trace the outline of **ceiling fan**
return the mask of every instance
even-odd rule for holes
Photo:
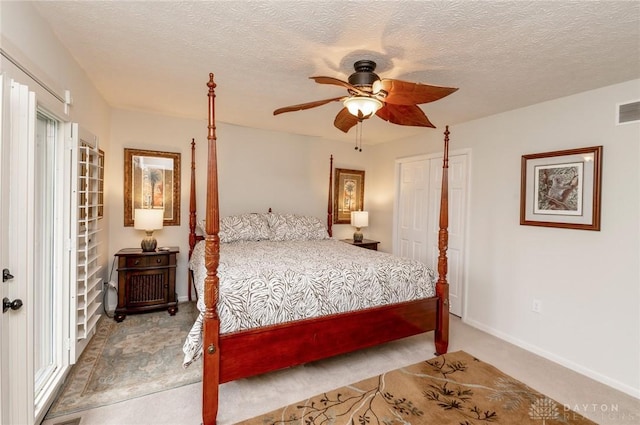
[[[334,126],[346,133],[358,123],[375,115],[386,121],[399,125],[428,127],[435,128],[418,105],[435,101],[455,92],[459,88],[442,87],[409,82],[393,79],[382,79],[375,73],[376,63],[371,60],[359,60],[354,63],[355,72],[349,76],[348,82],[343,81],[336,78],[323,76],[311,77],[316,83],[336,85],[346,88],[349,95],[289,106],[277,109],[272,114],[277,115],[283,113],[308,109],[339,101],[343,103],[344,107],[337,115],[334,121]]]

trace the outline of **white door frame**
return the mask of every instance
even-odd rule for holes
[[[468,272],[469,256],[469,245],[468,241],[469,229],[469,211],[471,192],[470,180],[471,172],[471,158],[472,150],[468,148],[449,151],[450,162],[453,157],[465,155],[467,158],[466,169],[466,200],[464,210],[462,212],[465,225],[464,234],[461,236],[464,238],[463,247],[463,263],[461,266],[463,277],[460,283],[461,286],[460,291],[462,297],[461,310],[461,317],[464,319],[466,315],[467,305]],[[407,163],[419,161],[430,161],[443,158],[443,152],[428,154],[424,154],[408,157],[400,158],[395,161],[395,196],[393,216],[392,242],[392,252],[398,256],[400,251],[398,225],[400,206],[400,181],[402,165]],[[438,169],[442,170],[442,161],[440,161],[440,165]],[[450,268],[447,275],[450,276]],[[451,209],[451,202],[449,206]]]

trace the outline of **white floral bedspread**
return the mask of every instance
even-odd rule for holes
[[[335,239],[306,241],[246,241],[221,244],[218,274],[220,283],[218,309],[220,320],[221,334],[268,325],[373,307],[435,296],[435,273],[423,263],[385,253],[352,246]],[[204,309],[203,284],[206,271],[204,264],[204,242],[199,242],[195,248],[190,262],[198,295],[198,308],[202,313]],[[183,347],[185,354],[185,367],[200,357],[202,349],[202,324],[203,314],[201,313]]]

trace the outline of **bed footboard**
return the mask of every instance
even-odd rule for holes
[[[421,300],[292,322],[222,335],[220,339],[221,363],[220,382],[223,383],[338,355],[381,344],[436,329],[437,297]]]

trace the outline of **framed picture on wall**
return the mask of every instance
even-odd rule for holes
[[[547,227],[554,227],[600,231],[601,172],[602,146],[592,147],[526,155],[522,156],[521,165],[521,193],[520,224]]]
[[[124,226],[134,226],[134,210],[140,208],[164,209],[164,226],[180,225],[180,153],[176,153],[134,149],[124,148]]]
[[[334,204],[334,211],[333,215],[335,224],[349,224],[351,219],[351,211],[364,211],[363,199],[364,201],[364,184],[365,172],[362,170],[355,170],[336,168],[335,173]]]

